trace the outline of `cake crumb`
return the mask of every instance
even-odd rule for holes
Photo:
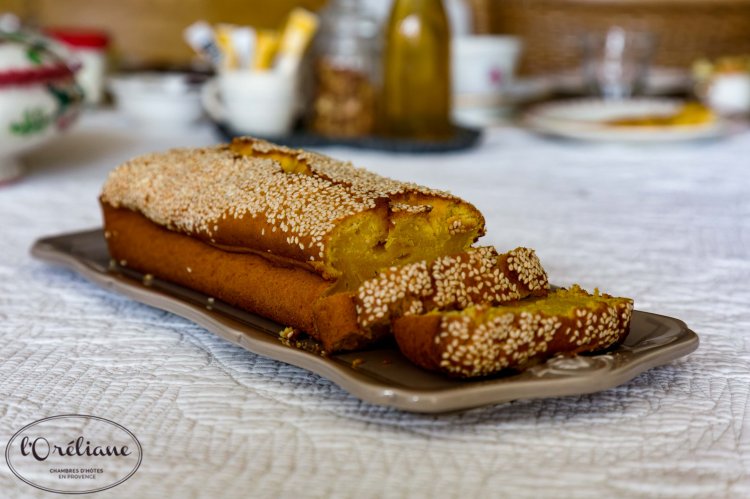
[[[290,327],[285,327],[284,329],[279,332],[279,335],[282,339],[289,340],[293,339],[295,332],[294,328]]]

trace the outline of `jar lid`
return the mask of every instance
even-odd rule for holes
[[[64,28],[51,28],[45,30],[48,35],[74,48],[85,48],[102,49],[106,48],[109,43],[109,35],[104,31],[92,29]]]
[[[0,32],[0,87],[47,83],[72,77],[78,65],[66,59],[65,54],[56,50],[58,43],[40,36],[36,33],[19,31],[12,33]]]

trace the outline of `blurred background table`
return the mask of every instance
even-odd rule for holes
[[[136,154],[178,146],[196,146],[216,142],[208,124],[182,130],[135,129],[116,111],[87,113],[78,129],[26,157],[28,176],[0,189],[0,436],[4,442],[22,426],[46,416],[70,413],[92,414],[119,422],[134,432],[144,446],[144,463],[131,480],[101,495],[108,497],[436,497],[746,497],[750,496],[750,447],[748,401],[750,390],[750,136],[747,132],[719,141],[650,146],[592,145],[545,139],[513,127],[490,128],[480,146],[471,152],[421,156],[395,155],[338,148],[324,151],[386,175],[446,189],[475,203],[487,216],[488,234],[482,242],[507,249],[520,244],[536,248],[554,284],[578,283],[634,298],[638,309],[682,318],[702,338],[699,350],[685,359],[648,372],[618,388],[591,395],[519,402],[438,416],[409,414],[360,402],[320,376],[248,353],[184,320],[95,287],[71,272],[31,260],[27,250],[38,237],[101,225],[96,196],[109,170]],[[0,488],[4,497],[41,497],[47,495],[18,481],[5,466],[0,468]]]

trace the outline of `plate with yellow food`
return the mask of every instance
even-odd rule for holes
[[[688,141],[717,138],[726,135],[729,131],[728,122],[700,103],[674,99],[655,99],[649,98],[612,101],[588,98],[542,104],[532,109],[525,115],[524,123],[531,129],[544,134],[580,140],[614,142],[661,142]]]

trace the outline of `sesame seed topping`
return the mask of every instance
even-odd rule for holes
[[[548,357],[557,352],[573,353],[607,348],[622,338],[627,331],[633,308],[632,299],[588,294],[576,285],[567,290],[558,290],[545,299],[531,300],[525,303],[542,303],[546,300],[554,301],[561,297],[556,303],[563,305],[563,310],[558,314],[545,312],[544,307],[532,306],[525,308],[524,302],[508,307],[499,306],[494,308],[487,305],[478,305],[467,311],[448,313],[442,316],[439,328],[432,340],[439,353],[439,365],[442,370],[463,377],[483,376],[508,368],[522,366],[530,360]],[[554,341],[555,351],[548,351]],[[570,309],[567,313],[564,309],[565,305]]]
[[[479,247],[454,255],[441,257],[431,262],[422,261],[388,269],[377,276],[361,284],[356,293],[355,302],[359,322],[362,327],[370,327],[376,324],[385,324],[393,318],[404,315],[419,315],[431,310],[455,310],[482,303],[499,304],[524,298],[532,292],[543,294],[548,288],[547,277],[533,250],[521,247],[500,256],[492,247]]]
[[[236,139],[233,144],[195,149],[178,149],[141,156],[122,164],[111,173],[103,189],[102,199],[114,207],[124,207],[139,212],[157,224],[191,235],[197,235],[218,244],[231,244],[231,236],[224,234],[224,228],[233,220],[252,218],[256,223],[243,225],[243,230],[256,231],[258,237],[265,236],[269,227],[272,234],[281,231],[292,251],[301,252],[300,259],[324,260],[327,237],[342,219],[373,209],[381,202],[387,201],[392,211],[426,212],[432,208],[427,205],[413,205],[406,201],[413,193],[455,200],[450,194],[387,178],[319,154],[278,146],[258,139]]]

